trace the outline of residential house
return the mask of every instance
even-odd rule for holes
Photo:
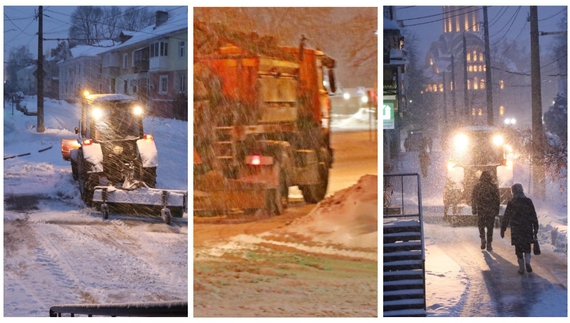
[[[58,62],[59,70],[59,94],[60,98],[70,102],[76,101],[84,90],[93,93],[100,93],[105,92],[102,81],[101,74],[102,59],[97,54],[108,49],[114,43],[111,41],[105,41],[96,46],[84,45],[79,45],[70,49],[67,58]]]
[[[16,72],[17,78],[17,82],[19,90],[23,92],[26,95],[37,95],[37,82],[36,77],[34,74],[37,68],[37,65],[30,65],[21,69]]]
[[[187,120],[188,116],[188,17],[187,12],[182,14],[170,16],[168,12],[162,11],[157,11],[155,24],[133,33],[122,32],[120,36],[121,43],[109,48],[103,52],[99,53],[102,59],[102,92],[121,93],[136,96],[146,103],[150,113],[157,116]]]
[[[57,87],[58,87],[58,79],[59,73],[57,64],[53,57],[49,57],[44,60],[43,68],[44,70],[44,96],[47,97],[57,99],[59,98]],[[37,95],[37,80],[36,76],[37,64],[33,64],[21,69],[16,72],[17,78],[18,89],[26,95]]]

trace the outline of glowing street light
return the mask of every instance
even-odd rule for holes
[[[343,98],[346,100],[350,99],[350,94],[347,92],[346,91],[343,95]]]

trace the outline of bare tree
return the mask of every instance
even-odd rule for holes
[[[111,39],[115,39],[119,35],[121,31],[121,26],[123,17],[122,16],[122,10],[116,6],[110,7],[103,7],[103,17],[101,27],[101,31],[105,38]]]
[[[34,61],[28,47],[24,45],[17,47],[12,47],[10,50],[7,64],[6,65],[6,71],[13,86],[17,83],[17,79],[16,72],[21,69],[33,64]]]
[[[148,8],[134,7],[128,7],[123,11],[121,27],[124,30],[135,31],[139,31],[150,25],[154,22],[154,12],[149,11]]]
[[[70,46],[81,44],[93,45],[99,41],[102,37],[100,34],[101,27],[100,27],[103,16],[103,11],[101,7],[95,6],[78,6],[71,15],[71,26],[69,30]]]

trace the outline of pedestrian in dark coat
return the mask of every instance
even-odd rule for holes
[[[492,251],[493,229],[494,227],[495,217],[499,215],[500,203],[500,195],[498,187],[493,181],[492,176],[489,171],[483,171],[480,176],[479,181],[474,187],[472,193],[472,214],[478,216],[478,227],[481,240],[481,249],[487,248],[487,251]],[[487,231],[485,234],[485,228]]]
[[[510,223],[511,231],[511,245],[515,245],[515,252],[519,266],[518,274],[524,274],[524,264],[526,264],[526,271],[530,273],[533,270],[530,264],[531,254],[531,245],[536,238],[538,230],[538,221],[535,208],[531,199],[525,196],[522,184],[516,183],[511,188],[514,197],[508,203],[505,212],[501,227],[501,238],[503,238],[505,231]],[[523,252],[526,260],[523,263]]]

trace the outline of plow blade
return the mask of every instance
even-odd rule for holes
[[[248,182],[240,180],[208,176],[203,177],[195,183],[194,194],[194,213],[198,214],[210,212],[231,212],[236,210],[259,209],[265,208],[267,204],[267,195],[269,191],[268,184],[261,182]]]
[[[142,187],[137,189],[131,190],[120,189],[110,186],[96,186],[93,195],[93,202],[103,214],[105,219],[108,214],[109,209],[116,210],[121,213],[132,214],[160,214],[166,223],[170,223],[170,216],[182,217],[184,212],[187,211],[187,191],[181,190],[174,190]]]

